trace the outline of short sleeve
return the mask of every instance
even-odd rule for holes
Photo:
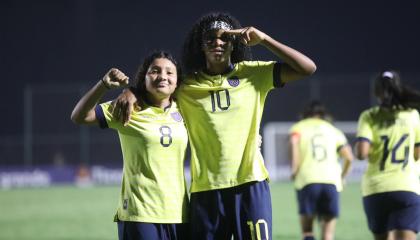
[[[420,146],[420,119],[419,112],[417,110],[413,110],[414,117],[415,121],[413,122],[415,122],[414,126],[415,138],[415,145],[416,147]]]
[[[95,111],[96,117],[99,123],[100,128],[110,128],[117,129],[120,124],[118,122],[114,121],[114,118],[112,114],[112,107],[111,102],[107,102],[98,105],[95,107]]]
[[[273,86],[276,88],[280,88],[284,86],[284,84],[281,78],[281,74],[282,66],[283,66],[280,62],[276,62],[274,65],[273,70]]]
[[[358,122],[357,139],[357,141],[366,141],[371,142],[373,138],[373,134],[372,127],[369,120],[369,113],[366,111],[360,115]]]
[[[289,135],[296,135],[294,134],[300,135],[300,130],[299,125],[297,122],[296,124],[292,125],[290,129],[289,130]]]
[[[259,89],[267,92],[273,88],[277,88],[282,86],[281,75],[281,63],[273,61],[249,61],[242,63],[246,66],[249,75],[253,75],[250,79]]]
[[[339,150],[344,146],[348,144],[347,138],[346,137],[343,132],[339,131],[341,130],[336,129],[337,139],[336,143],[336,147],[337,151],[341,151]]]

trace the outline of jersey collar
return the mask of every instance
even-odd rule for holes
[[[213,75],[208,73],[205,69],[201,71],[200,70],[200,74],[204,76],[207,79],[219,79],[223,76],[229,75],[237,69],[237,64],[233,64],[231,63],[226,71],[221,74],[219,74]]]

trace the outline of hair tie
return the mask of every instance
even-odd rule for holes
[[[384,77],[391,78],[391,80],[394,76],[394,74],[393,73],[389,71],[386,71],[382,73],[382,77]]]

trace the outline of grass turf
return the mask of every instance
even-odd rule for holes
[[[117,230],[116,225],[113,221],[113,217],[117,204],[119,192],[119,187],[102,187],[80,188],[69,186],[35,189],[22,189],[0,190],[0,239],[5,240],[70,240],[117,239]],[[300,232],[295,193],[291,183],[271,183],[271,187],[273,207],[273,240],[300,240]],[[366,220],[363,211],[359,183],[349,183],[341,196],[341,216],[337,225],[336,240],[373,239],[367,228]]]

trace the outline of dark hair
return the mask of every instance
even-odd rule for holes
[[[375,79],[374,89],[375,95],[381,99],[380,107],[385,108],[395,108],[399,109],[414,108],[420,108],[420,93],[416,90],[402,84],[400,76],[398,72],[393,70],[382,71]]]
[[[182,59],[183,65],[187,75],[196,72],[205,68],[206,66],[206,61],[204,53],[202,50],[203,43],[202,38],[204,32],[212,22],[217,21],[222,21],[227,23],[233,27],[233,29],[237,29],[241,28],[240,22],[228,13],[215,12],[217,13],[210,13],[201,17],[193,26],[186,38],[184,42],[183,50],[182,55]],[[245,45],[237,38],[235,38],[232,43],[233,47],[233,50],[231,54],[231,59],[232,63],[236,63],[247,60],[251,60],[251,51],[249,47]]]
[[[169,53],[161,50],[158,50],[153,52],[146,57],[144,58],[143,62],[139,67],[136,74],[135,79],[136,84],[135,87],[135,93],[138,97],[143,98],[143,99],[147,97],[147,92],[145,84],[145,77],[150,66],[155,59],[163,58],[167,59],[173,63],[175,65],[177,73],[177,87],[181,84],[182,80],[182,73],[181,68],[178,64],[174,57]]]
[[[330,116],[327,112],[326,108],[325,107],[321,102],[317,100],[313,100],[305,107],[301,115],[303,119],[312,117],[317,116],[318,116],[322,119],[325,119],[329,117]]]

